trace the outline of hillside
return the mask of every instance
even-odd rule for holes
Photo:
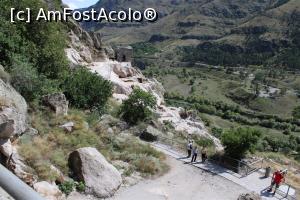
[[[251,1],[233,0],[229,1],[221,0],[210,0],[188,1],[179,0],[175,1],[166,0],[162,1],[100,1],[95,5],[86,10],[93,8],[98,9],[102,7],[117,10],[131,8],[141,10],[150,7],[154,7],[159,14],[158,22],[152,23],[135,24],[129,23],[104,23],[90,22],[82,24],[86,29],[99,31],[103,36],[104,41],[113,44],[130,44],[140,42],[150,42],[150,45],[160,48],[159,56],[170,60],[199,61],[214,65],[260,64],[265,63],[265,60],[272,61],[278,56],[284,54],[288,54],[291,58],[296,59],[298,54],[299,43],[296,41],[299,34],[300,2],[296,0],[279,0]],[[283,62],[279,57],[279,62],[290,67],[299,67],[293,62]],[[292,52],[285,52],[291,48],[295,50]],[[183,49],[180,48],[178,54],[178,47],[184,47],[189,46]],[[234,59],[227,58],[235,55]]]

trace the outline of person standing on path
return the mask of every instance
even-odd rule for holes
[[[275,184],[275,189],[273,193],[274,196],[276,193],[276,191],[279,187],[281,183],[285,181],[284,174],[282,170],[279,171],[278,169],[277,171],[273,173],[271,185],[268,191],[268,192],[272,192],[272,190]]]
[[[206,148],[203,148],[201,152],[201,156],[202,162],[203,164],[207,159],[207,153]]]
[[[187,146],[187,151],[188,155],[187,158],[190,158],[191,156],[192,151],[193,147],[193,141],[191,140],[189,140]]]
[[[198,154],[198,148],[196,145],[193,149],[192,154],[193,154],[192,158],[191,163],[196,162],[196,161]]]

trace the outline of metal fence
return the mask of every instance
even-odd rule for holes
[[[222,166],[235,172],[241,175],[242,176],[246,176],[262,168],[263,166],[263,160],[265,159],[258,159],[254,161],[251,163],[247,163],[244,161],[236,159],[227,156],[221,155],[223,156],[214,155],[209,158],[210,161],[218,165]],[[187,141],[189,138],[186,140],[180,137],[176,137],[170,138],[164,136],[160,136],[159,138],[158,136],[158,141],[162,143],[170,146],[180,152],[184,152],[186,149]]]

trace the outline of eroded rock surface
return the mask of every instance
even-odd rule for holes
[[[93,195],[100,198],[106,198],[111,196],[118,190],[121,185],[122,181],[121,175],[115,167],[109,163],[107,161],[102,154],[98,152],[95,148],[88,147],[86,148],[81,148],[71,153],[69,157],[69,166],[73,173],[73,178],[78,181],[83,181],[86,186],[86,193]]]
[[[28,127],[27,124],[27,104],[24,98],[10,85],[4,82],[0,79],[0,139],[8,139],[13,136],[16,135],[20,135],[25,132]]]

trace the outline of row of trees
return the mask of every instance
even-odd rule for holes
[[[195,96],[188,97],[186,98],[180,95],[173,93],[167,93],[165,96],[168,102],[172,104],[178,102],[182,102],[182,106],[192,109],[198,110],[200,112],[218,116],[224,119],[235,121],[242,124],[247,125],[257,125],[268,128],[274,128],[280,130],[300,131],[299,130],[300,121],[297,117],[297,108],[295,109],[294,114],[294,118],[286,119],[280,117],[275,115],[271,115],[255,112],[244,110],[238,106],[230,105],[220,101],[214,102],[207,99]]]

